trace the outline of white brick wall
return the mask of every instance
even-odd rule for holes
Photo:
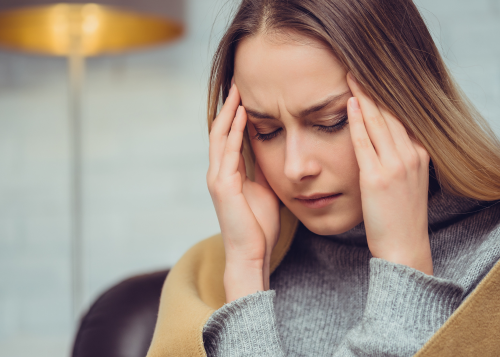
[[[108,286],[130,275],[169,267],[194,243],[218,231],[218,224],[205,184],[208,144],[205,121],[205,90],[211,52],[209,44],[211,26],[223,0],[191,0],[189,4],[189,33],[184,40],[166,48],[119,56],[89,59],[84,102],[84,178],[85,304],[89,303]],[[1,51],[0,56],[0,357],[43,356],[55,357],[68,355],[73,331],[70,306],[68,131],[67,123],[66,64],[63,59],[29,56]],[[457,79],[500,135],[500,0],[421,0],[417,1]],[[211,45],[215,44],[225,21],[219,21],[216,25]]]

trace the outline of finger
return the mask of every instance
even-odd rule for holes
[[[414,139],[410,137],[411,142],[419,157],[424,168],[428,169],[430,160],[430,156],[426,148],[420,143]]]
[[[386,110],[380,107],[380,110],[385,119],[390,132],[394,141],[396,149],[398,152],[401,159],[406,162],[417,155],[417,153],[403,124],[399,120]]]
[[[241,154],[240,149],[242,145],[244,131],[246,124],[246,114],[243,107],[239,106],[235,117],[231,127],[231,130],[227,138],[226,144],[220,166],[219,175],[225,177],[233,174],[237,172],[240,164],[240,158]]]
[[[428,153],[424,146],[411,137],[409,135],[402,123],[395,117],[384,109],[380,109],[386,119],[386,121],[395,141],[396,146],[400,156],[404,164],[407,168],[412,169],[419,167],[427,172],[430,158]]]
[[[212,124],[210,134],[213,130],[226,131],[229,129],[230,123],[230,119],[233,118],[240,102],[240,95],[237,86],[233,83],[231,87],[227,97],[222,107],[220,112],[214,120]]]
[[[380,158],[381,163],[383,164],[394,158],[395,150],[395,144],[391,134],[388,128],[385,120],[378,107],[373,100],[366,95],[350,72],[347,78],[348,78],[348,84],[354,97],[358,99],[359,104],[363,117],[366,129],[370,138],[372,144]]]
[[[212,125],[212,126],[209,138],[209,156],[210,168],[209,170],[218,173],[224,150],[226,146],[227,137],[238,107],[240,98],[239,97],[239,92],[234,84],[231,89],[228,97],[221,111]]]
[[[353,146],[360,170],[364,172],[372,172],[379,167],[380,164],[377,155],[366,130],[361,111],[357,98],[353,97],[348,100],[348,115],[349,125]]]
[[[246,166],[245,162],[244,157],[240,149],[240,157],[238,165],[238,170],[241,176],[242,183],[243,182],[245,181],[247,177],[246,170]]]

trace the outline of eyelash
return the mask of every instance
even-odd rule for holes
[[[348,122],[348,117],[346,113],[336,124],[330,126],[316,125],[314,126],[318,128],[319,132],[320,131],[328,133],[332,133],[337,132],[343,129]],[[281,128],[273,132],[268,134],[264,134],[258,133],[253,137],[257,139],[258,140],[263,141],[267,141],[272,139],[276,137],[283,129]]]

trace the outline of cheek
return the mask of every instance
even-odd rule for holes
[[[354,188],[359,187],[359,168],[352,143],[350,133],[348,128],[344,128],[335,139],[324,143],[322,149],[317,151],[320,153],[323,170],[335,175],[336,177]]]
[[[250,138],[250,143],[256,159],[264,175],[270,186],[279,190],[282,185],[276,184],[279,182],[283,182],[284,172],[284,145],[279,143],[280,140],[275,139],[270,141],[264,142],[255,139],[251,139],[255,136],[256,132],[252,127],[248,126],[247,130]]]
[[[284,174],[284,153],[278,145],[270,145],[266,143],[256,142],[256,140],[252,140],[252,146],[255,157],[266,179],[271,187],[280,189],[278,188],[282,185],[277,185],[278,182],[283,182]]]

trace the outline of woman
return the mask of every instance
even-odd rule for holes
[[[174,355],[184,347],[187,355],[230,356],[411,356],[419,351],[471,294],[500,258],[500,206],[495,204],[500,198],[500,145],[487,125],[454,84],[413,2],[402,0],[286,0],[243,0],[216,53],[209,85],[210,164],[207,181],[221,227],[221,235],[192,249],[173,269],[164,289],[157,328],[149,356]],[[191,330],[169,331],[165,319],[175,319],[175,308],[189,315]],[[185,335],[196,333],[198,350],[189,349]],[[190,305],[179,306],[183,296],[198,297]],[[168,333],[174,347],[160,346]],[[169,290],[181,289],[176,300]],[[219,113],[219,102],[226,98]]]

